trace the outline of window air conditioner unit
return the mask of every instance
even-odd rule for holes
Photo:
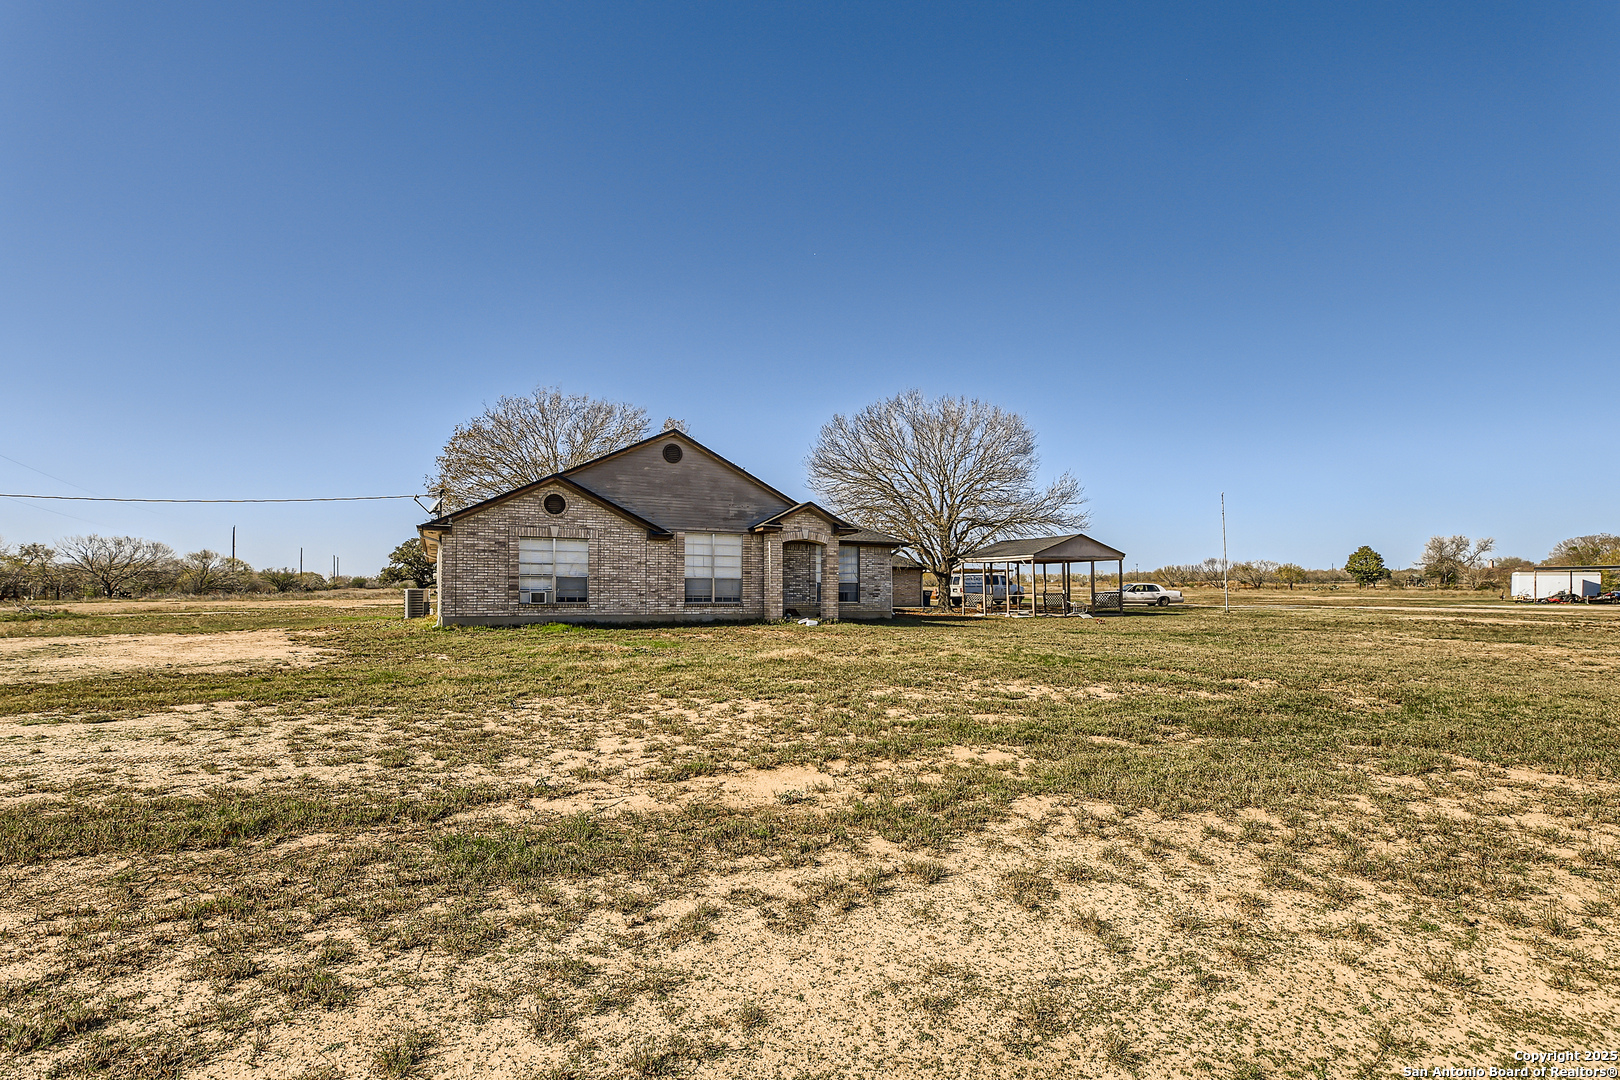
[[[545,604],[551,602],[551,595],[549,591],[522,591],[520,594],[520,603],[525,604]]]

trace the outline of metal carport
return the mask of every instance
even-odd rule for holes
[[[1123,565],[1125,553],[1080,533],[1055,536],[1002,541],[977,550],[962,557],[957,572],[963,573],[963,603],[966,610],[968,566],[976,566],[980,574],[982,614],[987,614],[993,595],[995,566],[999,563],[1009,578],[1013,567],[1028,564],[1031,570],[1030,614],[1040,614],[1040,606],[1034,594],[1036,569],[1062,565],[1063,615],[1070,612],[1071,565],[1088,563],[1091,600],[1088,610],[1096,610],[1097,593],[1095,579],[1096,562],[1114,561],[1118,564],[1119,584],[1116,599],[1117,611],[1123,612]],[[1007,615],[1013,615],[1011,585],[1009,581]]]

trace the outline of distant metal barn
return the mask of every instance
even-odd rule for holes
[[[960,569],[963,574],[963,602],[966,607],[968,567],[977,567],[981,585],[981,603],[986,614],[994,597],[994,575],[998,565],[1009,580],[1007,614],[1014,614],[1011,583],[1012,574],[1027,565],[1031,571],[1030,614],[1040,614],[1047,595],[1044,591],[1039,598],[1034,594],[1036,569],[1041,568],[1049,583],[1053,573],[1047,567],[1061,565],[1061,614],[1069,614],[1072,607],[1070,600],[1071,566],[1088,563],[1091,599],[1087,610],[1096,610],[1098,597],[1095,579],[1096,562],[1116,561],[1119,575],[1119,587],[1112,598],[1118,611],[1123,612],[1123,564],[1126,554],[1081,533],[1063,535],[1003,541],[962,556]],[[1022,611],[1023,601],[1019,598],[1018,609]]]

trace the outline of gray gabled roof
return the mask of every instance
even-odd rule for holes
[[[1126,554],[1080,533],[1055,536],[1009,540],[998,542],[962,556],[959,562],[970,563],[994,561],[1077,562],[1122,560]]]
[[[900,547],[907,543],[904,540],[876,530],[866,529],[859,529],[853,533],[839,537],[841,543],[848,544],[861,544]]]

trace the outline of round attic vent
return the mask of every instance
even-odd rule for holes
[[[662,451],[662,455],[665,460],[670,463],[676,463],[683,459],[683,449],[677,444],[671,443],[665,445]]]
[[[543,503],[544,508],[547,513],[554,515],[561,515],[566,509],[567,505],[566,500],[559,494],[553,493],[546,496]]]

